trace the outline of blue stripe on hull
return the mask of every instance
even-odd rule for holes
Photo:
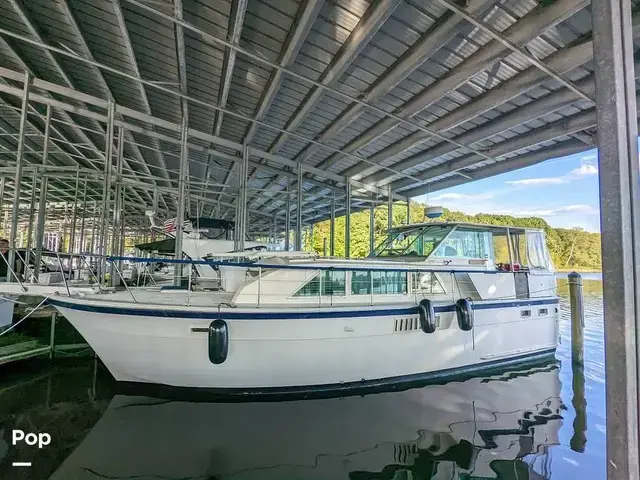
[[[120,393],[178,400],[216,402],[225,401],[229,402],[250,401],[275,401],[326,398],[397,391],[423,387],[429,385],[445,384],[452,381],[461,381],[480,376],[498,375],[502,373],[511,372],[516,368],[543,366],[547,371],[558,367],[558,363],[554,357],[556,348],[550,348],[545,350],[518,356],[471,365],[432,372],[428,372],[394,377],[336,384],[310,385],[285,387],[247,388],[215,388],[177,387],[161,384],[130,382],[118,382]]]
[[[362,310],[320,311],[314,310],[310,307],[302,307],[299,311],[289,312],[269,312],[265,311],[245,312],[233,312],[225,309],[219,313],[215,310],[209,311],[185,310],[171,310],[156,308],[141,308],[117,307],[105,305],[92,305],[72,303],[57,299],[49,299],[48,303],[54,306],[80,311],[113,315],[120,315],[193,319],[255,320],[308,319],[370,317],[404,315],[414,315],[418,313],[417,307],[390,308],[370,310]],[[559,298],[550,298],[535,300],[526,299],[506,302],[497,302],[487,303],[473,302],[473,310],[479,310],[559,304]],[[455,311],[455,305],[441,305],[434,308],[436,313],[450,312]],[[307,309],[313,311],[302,311]]]

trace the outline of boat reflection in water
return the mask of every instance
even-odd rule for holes
[[[548,478],[549,447],[557,445],[563,410],[557,364],[397,392],[373,394],[369,396],[278,402],[214,403],[180,401],[138,396],[116,395],[101,418],[82,442],[53,475],[52,479],[134,478],[139,479],[171,478],[190,479],[336,479],[366,480],[516,478],[521,480]]]

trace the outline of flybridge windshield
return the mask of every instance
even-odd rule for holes
[[[419,227],[413,230],[391,233],[385,241],[377,247],[372,256],[378,257],[391,256],[429,256],[434,250],[451,231],[454,228],[450,226],[433,226],[429,227]]]

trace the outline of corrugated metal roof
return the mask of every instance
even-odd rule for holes
[[[409,0],[281,0],[183,0],[181,13],[172,0],[0,0],[0,66],[13,72],[30,71],[34,77],[96,98],[64,95],[45,86],[33,88],[53,106],[57,164],[101,170],[104,160],[106,101],[113,99],[118,105],[139,112],[141,116],[115,115],[132,127],[125,137],[125,172],[137,175],[143,185],[128,189],[140,208],[150,200],[155,187],[169,209],[175,208],[175,196],[166,188],[175,188],[180,159],[181,90],[186,95],[189,127],[191,193],[200,192],[205,178],[212,184],[229,184],[229,196],[218,197],[219,187],[203,192],[212,204],[222,199],[225,214],[232,217],[237,176],[238,145],[245,141],[260,153],[251,157],[250,201],[257,224],[284,213],[286,182],[295,191],[295,162],[320,169],[304,175],[303,185],[306,220],[328,215],[326,195],[335,187],[344,188],[345,176],[402,193],[440,179],[462,177],[444,169],[464,163],[463,171],[480,171],[489,165],[545,148],[550,154],[577,139],[558,131],[558,121],[570,122],[594,106],[568,91],[565,85],[545,75],[531,76],[536,69],[526,57],[501,45],[487,32],[463,20],[440,3]],[[569,47],[590,41],[591,10],[578,0],[560,0],[545,8],[535,0],[474,0],[466,8],[478,8],[475,17],[506,35],[526,35],[532,19],[553,11],[564,18],[560,23],[551,18],[523,45],[529,54],[540,60],[564,54]],[[16,141],[20,99],[6,90],[1,96],[0,157],[9,165],[15,157]],[[27,162],[38,164],[44,133],[44,105],[34,101],[35,112],[29,115]],[[593,76],[593,61],[589,59],[564,74],[569,81],[588,86]],[[19,77],[3,75],[0,88],[21,87]],[[178,51],[177,25],[182,25],[185,52]],[[216,129],[216,105],[224,96],[224,109]],[[187,78],[181,80],[179,59],[184,58]],[[97,199],[102,187],[91,184],[90,195]],[[436,124],[440,137],[422,131]],[[237,41],[239,50],[234,53],[225,42]],[[330,90],[321,90],[310,82],[320,82]],[[503,152],[487,160],[484,152]],[[355,185],[359,195],[367,194],[365,187]],[[365,106],[353,102],[354,97],[365,100]],[[412,54],[421,60],[406,64]],[[409,121],[403,124],[385,112]],[[415,52],[430,48],[423,58]],[[592,126],[586,128],[587,138],[594,133]],[[232,68],[225,82],[225,69]]]

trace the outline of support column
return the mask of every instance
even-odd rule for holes
[[[35,263],[37,267],[34,273],[35,280],[38,280],[39,272],[38,272],[41,261],[42,250],[44,242],[44,229],[46,217],[46,201],[48,181],[46,170],[48,159],[51,120],[52,112],[51,105],[47,105],[45,123],[44,142],[42,160],[43,171],[40,180],[40,185],[38,213],[38,220],[36,232],[35,249],[36,247]]]
[[[32,178],[32,188],[30,200],[29,214],[27,236],[25,262],[31,257],[31,251],[33,247],[33,231],[35,211],[36,195],[37,175],[34,174]]]
[[[376,204],[372,203],[369,213],[369,256],[372,256],[375,248],[375,233],[374,229],[375,225],[375,205]]]
[[[388,190],[388,199],[387,203],[388,215],[388,230],[391,230],[393,226],[393,198],[391,189],[391,185],[389,183]]]
[[[21,114],[19,127],[18,142],[15,177],[14,182],[14,202],[12,210],[12,219],[9,243],[11,249],[8,256],[8,261],[10,268],[7,269],[7,281],[13,281],[11,271],[15,263],[15,253],[19,214],[20,192],[25,144],[26,127],[27,119],[29,96],[32,78],[30,73],[26,71],[25,75],[23,93],[21,107]]]
[[[68,247],[68,252],[73,253],[75,249],[75,243],[77,220],[78,197],[79,193],[79,170],[76,174],[75,186],[74,195],[74,203],[72,215],[71,229],[69,246]]]
[[[122,209],[122,168],[124,152],[124,128],[119,126],[118,133],[118,148],[116,158],[115,194],[113,214],[113,231],[111,249],[113,255],[121,256],[123,252],[120,247],[121,243],[121,233],[122,227],[121,223]],[[120,279],[116,270],[112,264],[110,275],[111,285],[120,285]],[[118,260],[117,264],[118,270],[122,271],[122,262]]]
[[[103,190],[103,196],[100,221],[98,243],[99,252],[102,257],[99,262],[98,277],[101,283],[104,281],[106,270],[106,260],[109,230],[108,213],[110,209],[111,199],[111,178],[113,146],[114,122],[114,113],[115,108],[114,104],[110,102],[108,106],[107,115],[106,143],[105,148],[105,163],[104,167],[105,183]]]
[[[82,212],[80,233],[79,246],[79,250],[78,248],[79,253],[83,253],[85,250],[85,222],[86,216],[87,194],[87,189],[88,179],[85,177],[82,206]],[[81,268],[80,263],[79,264],[79,268]]]
[[[183,228],[185,212],[186,192],[186,184],[188,176],[188,118],[183,113],[182,125],[180,163],[178,189],[177,210],[175,225],[175,258],[179,260],[183,259]],[[175,264],[174,282],[176,286],[181,284],[182,270],[182,264]]]
[[[411,199],[409,198],[407,198],[407,219],[406,223],[407,225],[411,224]]]
[[[347,179],[346,187],[345,210],[345,257],[350,259],[350,227],[351,205],[351,185],[349,180]]]
[[[290,201],[289,180],[286,176],[286,202],[285,209],[286,207],[285,216],[285,250],[289,252],[290,246]]]
[[[609,479],[640,479],[638,425],[638,377],[639,367],[640,291],[638,266],[640,261],[640,209],[636,98],[634,67],[631,2],[627,0],[591,0],[592,11],[598,132],[598,145],[604,291],[604,322],[606,385],[607,474]]]
[[[297,183],[298,181],[297,189],[296,214],[295,251],[302,251],[302,201],[303,191],[302,186],[303,182],[301,162],[298,162],[297,171]]]
[[[248,210],[247,209],[247,194],[249,167],[248,168],[249,156],[249,148],[247,144],[243,144],[242,161],[239,170],[239,192],[237,202],[237,209],[238,213],[236,221],[236,250],[244,250],[247,231]]]
[[[332,191],[332,198],[330,208],[330,236],[329,240],[330,246],[330,250],[329,254],[331,257],[335,256],[335,187]]]

